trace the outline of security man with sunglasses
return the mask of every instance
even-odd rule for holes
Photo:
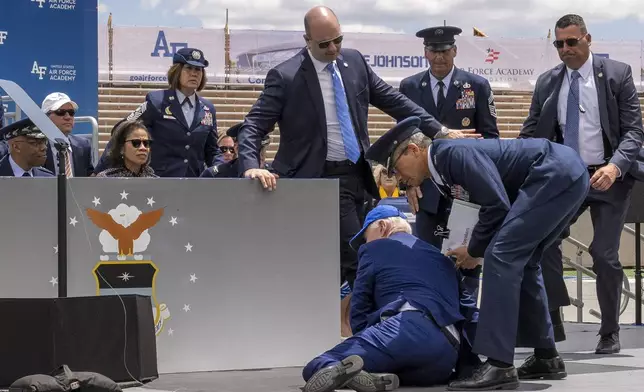
[[[463,132],[448,130],[419,106],[386,83],[374,73],[361,53],[353,49],[341,48],[343,36],[340,24],[334,12],[327,7],[317,6],[308,11],[304,19],[304,39],[306,46],[299,53],[268,71],[264,89],[246,117],[239,134],[238,146],[239,150],[240,174],[246,177],[259,179],[266,190],[275,189],[277,176],[259,166],[260,143],[278,122],[280,133],[280,145],[272,164],[273,171],[281,178],[326,178],[339,180],[339,215],[341,278],[339,285],[346,280],[352,286],[357,268],[357,253],[349,245],[349,240],[360,230],[364,216],[365,191],[376,199],[380,198],[370,165],[364,158],[364,152],[370,144],[367,122],[370,104],[399,120],[413,115],[422,119],[420,127],[430,135],[454,138],[463,137]]]
[[[221,153],[218,147],[217,136],[216,111],[212,103],[196,94],[206,86],[206,74],[205,69],[209,64],[201,50],[192,48],[182,48],[173,55],[173,64],[168,71],[168,89],[153,91],[147,94],[145,101],[133,112],[127,116],[127,120],[140,120],[146,125],[155,144],[152,153],[150,165],[159,177],[198,177],[208,167],[212,166],[219,160]],[[104,153],[95,171],[99,172],[106,168],[106,157]]]
[[[239,178],[239,161],[237,157],[229,161],[211,166],[201,173],[200,177],[209,178]],[[266,151],[270,143],[270,137],[268,133],[262,141],[262,148],[260,156],[260,167],[270,171],[270,165],[265,162],[265,157]],[[227,130],[226,135],[231,138],[236,142],[240,128],[243,124],[243,122],[235,125]]]
[[[590,209],[594,233],[590,248],[596,280],[598,300],[601,312],[600,338],[596,348],[596,354],[609,354],[620,352],[618,323],[623,273],[618,253],[621,235],[635,179],[642,176],[637,171],[639,166],[633,164],[640,153],[644,137],[641,109],[631,67],[627,64],[595,55],[590,51],[591,39],[583,18],[577,15],[565,15],[556,22],[554,45],[563,63],[541,75],[537,80],[529,114],[520,133],[521,138],[544,138],[567,145],[579,153],[591,177],[588,196],[570,224],[573,224],[586,209]],[[570,305],[569,295],[563,279],[561,242],[569,233],[568,227],[561,237],[545,251],[541,263],[557,342],[566,339],[560,314],[560,307]],[[547,361],[536,361],[531,368],[523,369],[523,378],[529,378],[555,366]]]

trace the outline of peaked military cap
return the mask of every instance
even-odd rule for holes
[[[437,27],[432,27],[421,30],[416,33],[416,36],[425,40],[423,42],[427,49],[431,51],[444,51],[450,49],[455,46],[456,41],[455,36],[463,33],[461,28],[450,26],[439,26]]]
[[[385,166],[390,173],[393,169],[394,162],[391,158],[396,148],[404,141],[414,134],[423,132],[418,127],[421,123],[421,118],[414,116],[405,119],[397,124],[378,139],[369,147],[365,153],[365,158],[372,161],[379,163]]]
[[[238,135],[244,123],[242,122],[236,124],[231,127],[226,131],[226,135],[236,140],[237,140]],[[271,141],[270,137],[267,133],[262,140],[261,142],[261,146],[263,147],[271,143]]]
[[[0,130],[0,134],[4,140],[8,140],[12,139],[16,137],[23,136],[38,139],[46,139],[47,137],[33,122],[31,119],[27,118],[22,120],[15,122],[1,129]]]
[[[173,57],[173,63],[189,64],[190,65],[201,68],[208,67],[209,63],[205,58],[203,53],[201,50],[192,48],[182,48],[175,53]]]

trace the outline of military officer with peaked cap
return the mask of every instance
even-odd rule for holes
[[[366,153],[366,158],[386,165],[405,185],[418,186],[428,178],[445,196],[449,195],[449,186],[460,185],[469,195],[470,201],[481,206],[478,223],[473,227],[470,243],[447,254],[454,257],[459,268],[474,268],[483,257],[482,301],[473,351],[488,358],[471,377],[453,381],[448,390],[485,390],[518,388],[518,371],[513,365],[515,347],[535,347],[535,360],[550,365],[545,370],[552,370],[559,377],[566,377],[565,367],[556,350],[543,281],[539,266],[540,255],[561,233],[582,203],[588,191],[589,177],[587,169],[577,153],[568,147],[542,139],[442,139],[433,141],[418,129],[419,118],[411,117],[401,122],[375,142]],[[517,327],[531,324],[531,329]]]
[[[214,165],[220,154],[217,141],[216,111],[212,103],[196,94],[206,86],[206,74],[205,69],[209,64],[201,50],[192,48],[182,48],[173,55],[173,63],[167,74],[169,89],[149,92],[142,105],[127,116],[127,120],[140,120],[145,124],[155,142],[155,147],[152,152],[150,164],[159,177],[198,177],[206,167]],[[98,173],[106,168],[106,156],[104,153],[94,171]]]
[[[1,129],[0,130],[0,135],[7,144],[9,153],[0,160],[0,176],[13,177],[52,177],[55,175],[50,171],[41,167],[45,162],[47,156],[48,140],[47,136],[28,118],[13,123]]]
[[[417,31],[416,36],[423,39],[425,57],[431,65],[429,69],[403,79],[399,87],[400,92],[422,107],[430,114],[436,118],[446,127],[459,130],[473,129],[484,138],[499,138],[493,93],[488,80],[482,77],[457,68],[454,64],[454,60],[457,55],[456,35],[461,33],[462,29],[451,26],[437,26]],[[407,196],[412,212],[416,214],[416,231],[420,238],[440,248],[444,237],[447,233],[446,228],[451,203],[450,198],[442,197],[430,180],[426,180],[418,187],[407,188]],[[477,298],[480,267],[464,272],[468,289]],[[467,195],[454,188],[453,193],[467,201]]]
[[[235,158],[229,161],[217,164],[207,168],[201,173],[200,177],[211,178],[235,178],[239,177],[238,158]],[[270,170],[270,166],[265,161],[266,150],[270,144],[271,140],[269,134],[264,136],[261,142],[260,159],[260,167]],[[231,127],[226,131],[226,135],[236,141],[240,129],[244,122],[240,122]]]

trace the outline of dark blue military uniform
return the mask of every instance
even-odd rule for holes
[[[151,158],[150,165],[159,177],[198,177],[208,167],[214,165],[219,153],[217,138],[216,109],[208,100],[197,96],[194,111],[194,120],[188,125],[182,110],[182,102],[180,102],[174,89],[151,91],[141,106],[128,116],[126,120],[138,120],[143,122],[147,127],[154,142],[154,146],[151,151]],[[199,67],[205,67],[209,64],[200,50],[185,48],[178,51],[173,58],[174,63],[188,64]],[[104,153],[95,170],[96,174],[109,166]]]
[[[437,119],[447,128],[456,130],[467,129],[474,129],[485,138],[498,138],[497,117],[493,94],[489,82],[484,78],[454,67],[442,80],[446,84],[443,91],[438,84],[439,80],[427,70],[401,80],[399,91],[405,95]],[[418,237],[441,249],[443,237],[448,234],[446,228],[451,206],[451,198],[442,197],[430,180],[425,180],[420,187],[423,197],[418,200],[419,210],[416,214],[415,229]],[[460,28],[449,26],[440,26],[417,31],[416,36],[424,39],[425,50],[442,53],[455,47],[455,36],[463,32]],[[479,278],[481,267],[464,271],[465,279],[473,297],[478,297]],[[437,89],[436,98],[441,101],[441,93],[445,96],[442,102],[437,103],[432,92]]]
[[[465,306],[459,290],[459,274],[451,260],[445,256],[435,247],[407,233],[399,232],[388,237],[369,242],[359,247],[359,266],[351,300],[351,326],[355,335],[315,358],[304,367],[303,376],[307,382],[319,371],[334,365],[353,354],[362,357],[364,371],[378,373],[395,373],[402,386],[427,386],[446,383],[455,369],[459,368],[459,347],[468,345],[465,339],[469,333],[475,334],[475,329],[468,329],[465,324],[475,327],[478,309]],[[397,216],[405,219],[405,215],[393,206],[379,205],[369,212],[362,229],[351,241],[353,248],[359,243],[367,227],[378,220]],[[356,389],[347,384],[347,389]]]
[[[442,193],[448,194],[450,186],[459,185],[469,193],[470,201],[481,206],[478,223],[473,229],[467,251],[471,257],[484,258],[482,303],[473,351],[488,357],[485,371],[476,373],[471,379],[455,381],[452,386],[454,390],[480,389],[485,383],[511,386],[518,382],[517,370],[512,366],[515,346],[556,350],[546,296],[539,264],[542,253],[560,234],[568,224],[586,197],[589,187],[589,176],[586,166],[575,151],[567,147],[542,139],[481,140],[471,139],[442,139],[433,141],[428,150],[430,178]],[[417,130],[418,119],[413,117],[401,123],[377,140],[366,153],[367,158],[387,165],[391,170],[395,170],[391,157],[399,144],[421,130]],[[532,328],[520,328],[527,325]]]
[[[0,137],[8,148],[6,141],[10,140],[16,137],[23,136],[34,139],[39,140],[47,139],[47,136],[28,118],[14,122],[7,126],[0,129]],[[11,155],[8,153],[0,159],[0,176],[5,177],[12,177],[16,176],[10,160]],[[22,177],[54,177],[54,174],[50,171],[41,167],[33,167],[22,175]]]

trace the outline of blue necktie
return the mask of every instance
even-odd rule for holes
[[[337,117],[340,125],[346,157],[353,162],[356,163],[360,157],[360,150],[355,133],[354,132],[351,118],[345,91],[339,76],[336,71],[333,63],[329,63],[325,69],[330,72],[332,77]]]
[[[572,71],[567,102],[567,107],[564,140],[564,144],[579,152],[579,135],[580,113],[579,90],[579,84],[578,82],[580,75],[578,71]]]

